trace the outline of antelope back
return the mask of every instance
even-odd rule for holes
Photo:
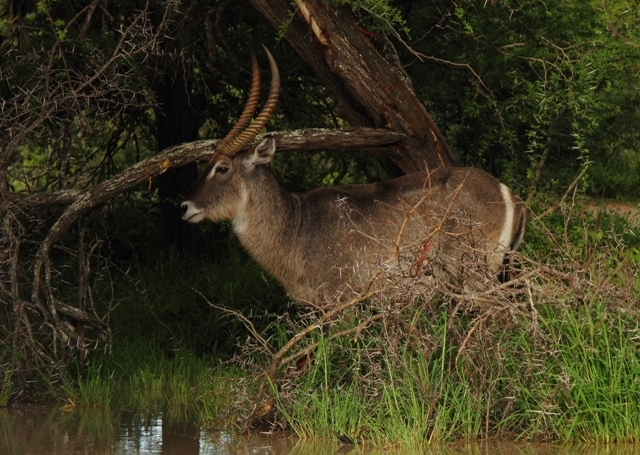
[[[506,187],[485,172],[472,168],[439,168],[432,172],[415,173],[386,182],[364,185],[321,188],[296,196],[300,206],[300,221],[296,232],[300,233],[291,244],[296,248],[299,266],[298,298],[312,301],[348,298],[371,286],[371,280],[376,278],[387,283],[403,278],[413,281],[443,279],[465,288],[476,288],[484,283],[495,282],[510,251],[518,248],[524,234],[526,215],[523,203]]]

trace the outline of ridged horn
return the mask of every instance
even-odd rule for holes
[[[272,77],[269,95],[261,111],[250,126],[229,143],[224,153],[229,156],[233,156],[255,137],[266,124],[272,115],[275,109],[278,100],[280,88],[280,77],[276,62],[269,50],[263,45],[265,51],[270,63]]]
[[[261,84],[259,65],[255,54],[252,51],[251,55],[252,65],[252,82],[249,96],[246,104],[240,117],[232,129],[218,144],[215,150],[220,153],[225,153],[229,145],[242,131],[248,127],[259,102],[260,92],[260,82]]]

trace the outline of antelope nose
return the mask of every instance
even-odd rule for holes
[[[198,223],[204,219],[204,214],[203,209],[197,208],[193,201],[185,200],[180,206],[180,211],[182,219],[191,223]]]
[[[184,219],[189,207],[187,203],[182,203],[180,207],[180,214],[183,219]]]

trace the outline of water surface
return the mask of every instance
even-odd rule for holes
[[[409,454],[409,450],[363,445],[344,445],[336,439],[303,441],[283,435],[271,435],[258,432],[246,435],[235,435],[205,430],[194,426],[167,422],[161,414],[152,417],[130,414],[113,415],[108,413],[91,411],[64,411],[58,408],[29,406],[11,409],[0,408],[0,455],[60,455],[64,454],[121,455],[275,455],[392,454]],[[419,454],[448,455],[460,454],[485,455],[495,454],[506,455],[554,455],[558,454],[615,455],[628,455],[640,453],[640,446],[626,445],[574,446],[545,444],[507,443],[492,441],[425,447],[412,453]]]

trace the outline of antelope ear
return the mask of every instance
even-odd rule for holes
[[[266,164],[270,162],[276,150],[276,146],[275,141],[272,137],[267,137],[260,142],[256,147],[253,152],[248,154],[244,161],[245,166],[249,169],[261,164]]]

